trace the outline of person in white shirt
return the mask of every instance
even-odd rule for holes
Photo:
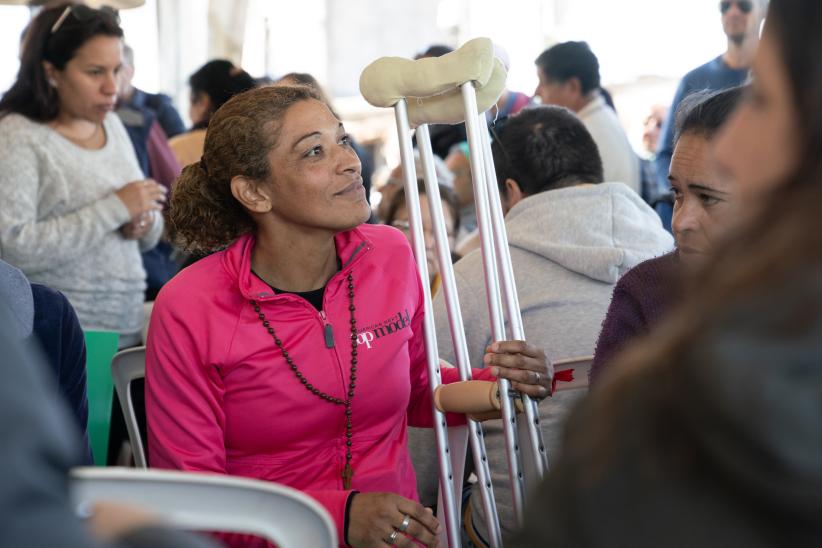
[[[586,42],[563,42],[546,50],[535,60],[539,82],[535,92],[544,104],[563,106],[576,113],[591,134],[599,150],[604,170],[604,180],[623,182],[635,191],[640,193],[640,166],[638,157],[632,148],[614,110],[608,104],[600,89],[599,62]]]

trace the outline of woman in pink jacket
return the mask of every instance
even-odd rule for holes
[[[146,389],[150,463],[154,467],[223,473],[273,481],[302,490],[322,503],[336,522],[341,542],[362,546],[384,546],[388,539],[403,547],[415,541],[434,546],[439,523],[417,500],[415,477],[406,448],[406,426],[432,426],[432,408],[424,356],[423,293],[410,249],[403,235],[392,227],[361,225],[369,216],[357,157],[340,122],[311,90],[298,87],[266,87],[240,94],[224,105],[210,121],[202,162],[187,167],[177,182],[169,216],[177,237],[189,250],[204,252],[222,249],[183,271],[164,287],[155,304],[148,341]],[[550,377],[543,351],[521,342],[511,341],[493,344],[477,377],[489,380],[494,375],[511,379],[515,387],[537,398],[547,396]],[[443,382],[458,381],[455,369],[443,368]]]

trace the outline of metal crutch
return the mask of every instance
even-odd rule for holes
[[[489,135],[487,131],[480,131],[480,139],[482,146],[486,177],[486,189],[488,194],[500,283],[505,304],[512,340],[526,340],[515,280],[499,193]],[[525,394],[521,394],[525,414],[518,417],[518,433],[528,445],[522,458],[525,470],[525,484],[535,486],[542,479],[548,468],[548,457],[541,431],[538,403]],[[480,114],[478,126],[486,123],[484,114]]]
[[[405,191],[413,248],[423,288],[425,310],[430,312],[432,304],[421,216],[416,174],[406,100],[402,98],[394,106],[398,134]],[[440,479],[440,492],[442,501],[445,530],[449,547],[454,548],[460,547],[460,531],[459,508],[455,491],[450,449],[447,436],[445,414],[434,407],[432,402],[434,421],[434,428],[438,450]],[[429,385],[432,395],[441,383],[441,378],[434,321],[431,313],[425,313],[424,318],[424,326]]]
[[[502,302],[500,291],[491,217],[484,159],[484,151],[481,140],[481,132],[486,131],[484,125],[479,123],[475,90],[472,82],[468,82],[460,86],[463,102],[469,146],[471,151],[470,160],[479,232],[480,236],[482,261],[486,284],[486,293],[493,341],[505,340],[505,329]],[[520,454],[514,398],[515,394],[511,389],[510,382],[505,379],[499,379],[500,400],[502,411],[503,429],[508,460],[509,479],[511,484],[515,522],[522,524],[524,500],[524,480]]]
[[[435,171],[433,154],[428,126],[423,124],[416,129],[417,142],[423,166],[426,192],[433,225],[444,299],[447,311],[456,364],[462,381],[471,380],[472,376],[466,337],[459,302],[458,291],[450,253],[438,183]],[[475,487],[480,489],[482,502],[488,528],[487,537],[492,548],[499,548],[502,544],[501,533],[483,436],[483,430],[480,422],[467,418],[469,438],[478,482]]]

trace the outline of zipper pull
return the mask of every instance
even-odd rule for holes
[[[327,320],[326,315],[324,311],[320,311],[319,313],[324,325],[324,334],[325,346],[330,349],[335,347],[334,337],[333,330],[331,324]]]

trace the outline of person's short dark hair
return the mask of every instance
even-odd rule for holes
[[[525,196],[584,183],[595,184],[603,182],[603,166],[597,146],[590,134],[578,117],[564,107],[544,105],[527,108],[504,120],[502,127],[498,121],[492,132],[494,136],[492,151],[500,193],[505,193],[505,180],[510,179],[516,181]]]
[[[740,102],[747,86],[739,86],[718,91],[703,91],[694,93],[686,97],[680,104],[676,116],[674,143],[684,134],[694,134],[703,137],[707,140],[711,140],[733,112]]]
[[[83,45],[96,36],[106,36],[122,38],[123,32],[119,24],[117,13],[109,8],[97,10],[81,4],[62,3],[42,10],[27,27],[21,42],[22,51],[20,65],[16,81],[0,100],[0,114],[17,113],[37,122],[47,122],[56,118],[59,113],[59,100],[56,90],[49,83],[43,64],[44,60],[50,62],[57,70],[62,71]]]
[[[189,84],[193,98],[205,93],[211,101],[211,113],[215,112],[233,96],[256,87],[256,82],[248,73],[228,60],[219,59],[208,62],[189,77]]]
[[[430,46],[424,51],[416,56],[415,59],[418,59],[434,57],[440,57],[446,54],[454,51],[453,48],[443,44],[435,44]]]
[[[581,85],[582,94],[586,94],[600,88],[600,76],[598,60],[586,42],[577,42],[571,41],[558,44],[546,50],[536,59],[535,63],[546,77],[550,80],[562,83],[574,78],[578,79]]]
[[[458,232],[460,224],[459,205],[458,199],[454,191],[450,188],[439,183],[438,186],[441,199],[447,206],[451,213],[454,223],[452,228],[454,236]],[[393,195],[386,215],[385,224],[390,225],[393,223],[400,209],[406,205],[405,189],[403,186]],[[418,179],[418,190],[421,196],[426,194],[425,184],[423,179]]]

